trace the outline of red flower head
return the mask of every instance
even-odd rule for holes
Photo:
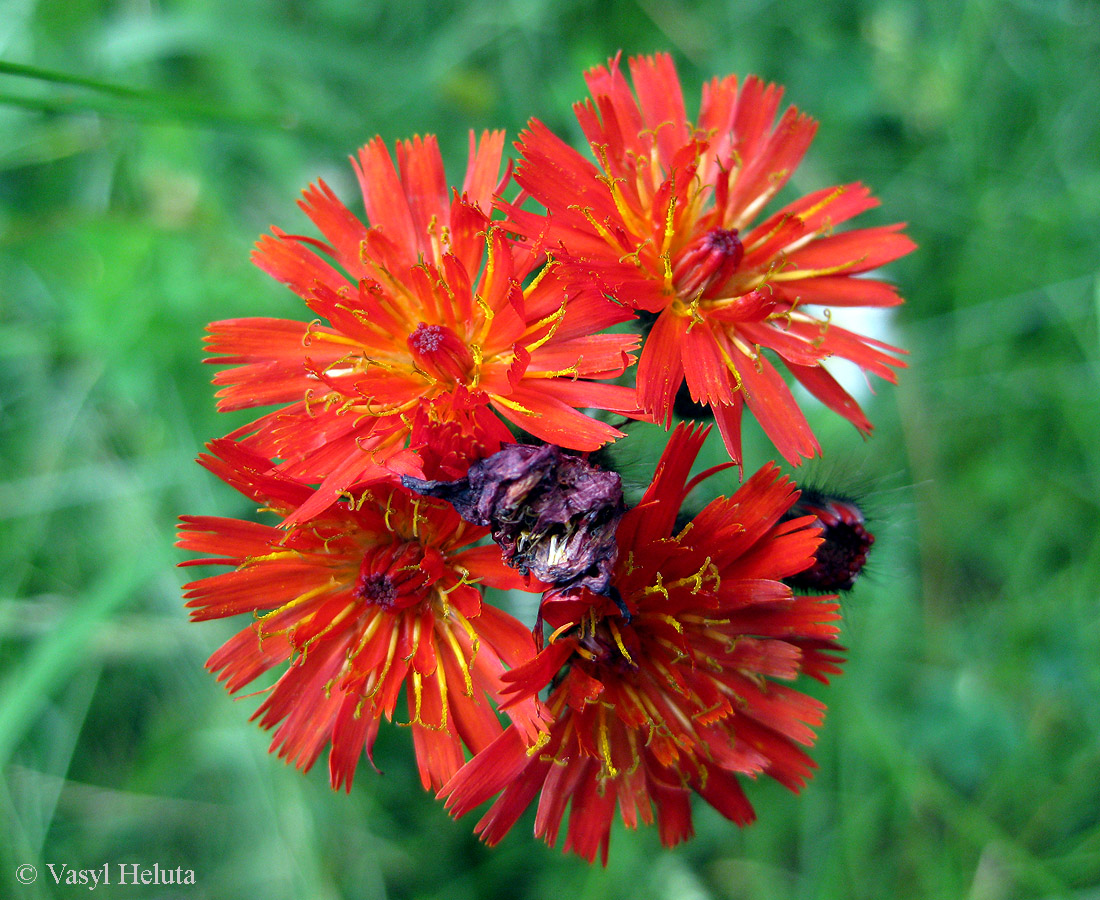
[[[280,469],[294,479],[323,482],[316,496],[297,511],[290,524],[322,511],[350,484],[386,470],[429,477],[459,477],[468,463],[513,440],[502,418],[547,441],[578,450],[593,450],[622,433],[577,411],[588,406],[630,412],[637,404],[630,389],[591,381],[618,376],[633,360],[636,337],[595,333],[629,316],[592,290],[565,289],[550,264],[524,289],[520,285],[543,259],[533,250],[515,249],[488,217],[500,167],[503,132],[486,133],[471,147],[469,169],[461,194],[449,195],[435,137],[398,143],[396,168],[380,137],[361,149],[355,165],[371,227],[360,222],[321,181],[309,188],[299,204],[324,235],[326,243],[275,230],[256,244],[255,263],[300,295],[318,318],[308,324],[280,319],[237,319],[211,323],[207,344],[216,362],[235,366],[215,376],[222,411],[271,404],[288,404],[230,435],[266,457],[281,460]],[[449,457],[435,446],[439,430],[464,435],[464,450]]]
[[[765,350],[771,351],[809,392],[867,433],[872,427],[856,402],[820,364],[831,355],[851,360],[866,370],[894,382],[899,350],[830,324],[829,306],[889,306],[901,302],[891,284],[858,276],[912,251],[914,246],[895,225],[831,233],[837,225],[878,204],[859,183],[812,192],[753,225],[763,209],[785,185],[811,142],[817,123],[790,107],[773,127],[783,90],[749,76],[739,88],[734,76],[705,85],[697,126],[687,120],[677,74],[669,55],[630,59],[636,98],[615,59],[586,73],[593,99],[574,108],[599,165],[592,164],[534,119],[518,146],[524,155],[515,180],[548,210],[547,218],[505,203],[510,229],[553,247],[564,280],[592,283],[621,303],[656,318],[642,350],[637,376],[640,405],[668,425],[676,392],[685,379],[692,398],[711,407],[732,459],[741,462],[740,418],[746,403],[785,458],[795,464],[820,449],[799,407]]]
[[[275,666],[290,662],[255,714],[264,728],[276,727],[271,749],[307,770],[330,741],[329,771],[333,787],[350,786],[361,751],[371,752],[382,715],[390,719],[404,685],[417,760],[423,785],[438,788],[464,763],[463,745],[476,752],[490,744],[502,730],[489,699],[499,695],[504,668],[529,660],[536,650],[529,630],[483,600],[476,583],[512,588],[524,586],[519,574],[502,564],[498,548],[470,546],[488,531],[465,522],[446,504],[412,494],[396,484],[381,483],[354,489],[344,501],[289,529],[224,518],[183,517],[180,547],[216,556],[184,565],[226,565],[234,570],[190,583],[185,588],[194,621],[252,613],[258,617],[214,654],[206,664],[233,693]],[[215,441],[199,462],[270,511],[288,515],[312,495],[309,488],[270,471],[270,464],[232,441]],[[511,716],[533,738],[536,704],[528,703]]]
[[[624,516],[618,530],[619,556],[612,579],[618,602],[586,591],[558,596],[543,603],[543,614],[555,631],[537,658],[504,676],[519,703],[549,685],[547,707],[555,721],[532,748],[523,733],[511,727],[460,771],[442,791],[452,812],[460,816],[503,790],[476,828],[486,842],[497,843],[538,796],[535,834],[554,844],[567,803],[571,803],[565,848],[591,861],[599,853],[606,864],[610,828],[617,804],[627,826],[657,821],[662,841],[670,846],[692,835],[690,797],[693,790],[727,817],[743,826],[755,817],[737,776],[765,774],[798,791],[814,764],[798,746],[811,744],[825,707],[783,683],[805,674],[823,681],[837,671],[837,606],[832,597],[795,596],[780,580],[810,565],[820,537],[808,518],[780,522],[798,492],[771,464],[747,481],[732,498],[718,497],[676,535],[673,526],[685,496],[708,472],[688,482],[688,474],[707,431],[675,430],[644,500]]]

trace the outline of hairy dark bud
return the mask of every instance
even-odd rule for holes
[[[500,546],[506,563],[562,590],[585,588],[606,596],[610,589],[610,576],[617,554],[615,531],[625,510],[620,476],[552,445],[511,444],[471,466],[465,478],[454,481],[427,481],[406,476],[401,479],[406,487],[420,494],[447,500],[466,521],[490,527],[493,539]]]
[[[866,528],[863,514],[855,503],[847,499],[827,496],[812,490],[804,490],[801,496],[783,518],[787,520],[812,514],[817,519],[816,526],[821,530],[823,539],[815,554],[815,563],[808,569],[784,580],[793,587],[815,591],[833,592],[851,590],[866,564],[868,552],[876,539]]]

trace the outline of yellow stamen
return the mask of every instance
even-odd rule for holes
[[[467,661],[455,634],[451,628],[445,629],[446,637],[455,658],[463,674],[464,682],[464,695],[468,698],[473,698],[473,690],[472,679]]]
[[[614,640],[617,646],[625,660],[632,665],[636,665],[626,649],[619,629],[613,620],[609,620],[609,628],[612,634]]]
[[[497,394],[490,394],[490,398],[495,402],[500,404],[505,407],[529,416],[536,417],[541,417],[541,413],[537,413],[527,408],[516,402]]]
[[[617,769],[613,765],[610,752],[610,745],[607,726],[603,713],[598,727],[598,740],[601,753],[609,777],[616,777],[619,773]]]
[[[557,310],[527,328],[525,334],[535,334],[543,327],[547,325],[551,326],[546,335],[530,344],[524,345],[528,352],[533,352],[552,339],[559,327],[566,313],[567,307],[567,299],[563,298],[562,302]]]

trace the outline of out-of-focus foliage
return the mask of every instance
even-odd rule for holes
[[[69,896],[80,888],[54,887],[46,862],[82,867],[134,862],[195,870],[190,896],[490,898],[951,898],[1092,897],[1100,878],[1100,674],[1100,286],[1096,249],[1100,244],[1100,9],[1084,0],[933,0],[507,2],[503,3],[7,0],[0,15],[0,598],[0,881],[9,897]],[[296,299],[249,264],[249,245],[271,224],[307,232],[296,193],[318,175],[354,200],[348,154],[377,132],[388,140],[435,131],[454,173],[461,171],[469,128],[504,127],[514,136],[531,115],[578,139],[569,104],[585,95],[581,71],[616,52],[673,51],[690,98],[709,76],[753,72],[787,85],[787,98],[822,121],[792,191],[863,179],[884,202],[877,224],[904,219],[922,249],[891,268],[909,302],[892,321],[892,339],[911,349],[909,372],[867,401],[877,433],[866,445],[827,414],[812,422],[828,458],[802,474],[865,484],[879,536],[871,571],[847,604],[848,671],[825,691],[831,711],[815,752],[819,773],[800,798],[763,783],[748,785],[761,821],[742,832],[701,806],[696,841],[664,852],[651,831],[614,833],[610,867],[594,869],[534,842],[523,827],[490,852],[418,788],[406,730],[384,728],[377,754],[382,777],[363,767],[350,796],[330,793],[322,767],[304,776],[265,754],[268,737],[246,721],[258,700],[230,701],[201,665],[232,626],[187,624],[171,528],[178,513],[249,515],[239,498],[189,462],[203,444],[244,420],[216,414],[198,342],[206,320],[230,316],[303,314]],[[626,446],[627,478],[647,479],[661,437]],[[13,883],[20,863],[40,868],[34,886]],[[766,444],[748,436],[749,465],[765,463]]]

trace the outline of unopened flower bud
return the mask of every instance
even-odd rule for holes
[[[821,530],[823,539],[815,553],[815,564],[785,581],[793,587],[815,591],[829,592],[851,590],[867,562],[867,555],[876,538],[866,529],[863,513],[855,503],[848,499],[828,496],[813,490],[803,490],[802,494],[783,519],[790,519],[811,515],[817,519],[815,525]]]

